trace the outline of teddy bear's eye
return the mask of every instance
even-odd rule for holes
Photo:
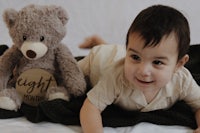
[[[28,38],[26,36],[23,36],[23,41],[24,41]]]
[[[41,36],[40,39],[41,43],[44,39],[44,36]]]

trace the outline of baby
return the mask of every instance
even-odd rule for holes
[[[107,106],[113,103],[118,105],[127,110],[138,110],[144,112],[169,108],[178,100],[184,100],[187,104],[191,106],[195,113],[198,127],[194,132],[200,132],[200,88],[197,84],[188,70],[184,66],[190,57],[187,54],[190,42],[190,34],[188,22],[182,13],[171,7],[160,5],[154,5],[143,10],[139,13],[128,30],[126,42],[126,50],[119,52],[121,48],[115,45],[102,45],[94,48],[86,58],[79,62],[79,65],[82,69],[85,75],[89,75],[93,88],[87,93],[87,97],[80,111],[80,120],[84,133],[103,133],[103,127],[101,113]]]

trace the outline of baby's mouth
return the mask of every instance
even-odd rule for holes
[[[141,80],[137,78],[136,78],[138,82],[142,83],[143,84],[150,84],[154,82],[155,81],[149,81]]]

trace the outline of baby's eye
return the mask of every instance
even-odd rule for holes
[[[136,55],[131,55],[131,58],[136,61],[140,61],[140,57]]]
[[[156,60],[152,62],[154,63],[153,64],[157,65],[161,65],[164,64],[162,61]]]

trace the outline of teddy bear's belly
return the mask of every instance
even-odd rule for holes
[[[35,68],[33,69],[37,68],[45,70],[52,74],[55,72],[55,67],[53,61],[48,61],[48,64],[47,61],[43,60],[39,61],[30,61],[31,63],[26,62],[28,63],[22,63],[24,64],[19,66],[21,67],[17,68],[19,70],[16,70],[20,73],[24,73],[23,72],[28,70],[31,69]]]
[[[15,86],[16,81],[19,76],[24,72],[31,69],[41,69],[46,71],[53,75],[55,75],[56,71],[55,73],[56,70],[53,64],[54,63],[47,63],[49,64],[45,63],[40,62],[42,63],[36,63],[32,62],[34,63],[30,64],[17,65],[13,71],[12,77],[9,81],[8,86],[9,87]]]
[[[17,79],[15,86],[17,91],[22,97],[24,102],[31,105],[38,105],[38,103],[44,100],[45,100],[45,96],[48,89],[52,87],[56,87],[57,85],[56,81],[53,75],[49,73],[49,72],[42,69],[29,69],[20,75]]]

